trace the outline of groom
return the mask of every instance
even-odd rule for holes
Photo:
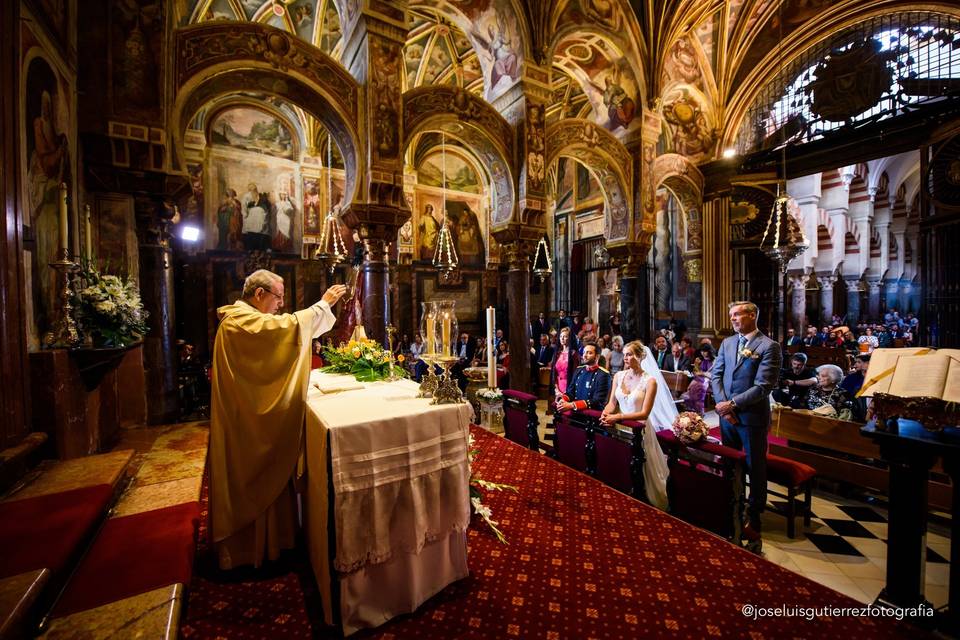
[[[745,452],[750,480],[750,491],[746,522],[742,534],[751,549],[759,552],[762,545],[760,535],[761,525],[760,516],[765,507],[767,488],[767,472],[766,468],[767,436],[771,420],[769,397],[772,390],[777,387],[782,358],[780,345],[757,330],[758,306],[746,300],[729,304],[729,317],[735,333],[722,342],[712,369],[712,387],[720,420],[723,444]]]

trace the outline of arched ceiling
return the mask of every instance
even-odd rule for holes
[[[280,28],[293,34],[339,60],[341,51],[341,22],[334,0],[188,0],[190,9],[181,20],[181,24],[192,24],[216,20],[252,21]]]
[[[483,73],[477,53],[469,39],[455,24],[435,10],[422,8],[409,10],[410,22],[408,36],[404,51],[403,91],[425,85],[444,84],[462,87],[477,95],[483,96],[484,84]]]

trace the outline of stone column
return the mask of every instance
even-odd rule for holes
[[[406,36],[406,2],[402,0],[368,0],[351,20],[343,24],[344,52],[342,57],[351,73],[364,88],[364,108],[362,120],[358,167],[347,167],[359,173],[359,191],[342,215],[344,222],[357,232],[364,246],[362,271],[365,290],[363,304],[364,326],[369,336],[386,346],[386,325],[390,321],[389,272],[386,245],[396,241],[398,230],[411,216],[403,191],[404,179],[403,155],[406,143],[402,134],[402,104],[401,93],[403,66],[402,49]]]
[[[148,332],[143,341],[143,358],[148,424],[160,424],[174,422],[179,416],[179,394],[176,380],[177,364],[175,345],[175,326],[172,252],[169,245],[167,228],[174,213],[172,209],[149,199],[141,198],[134,201],[138,228],[140,283],[141,300],[148,315]]]
[[[899,303],[899,280],[895,279],[893,280],[887,280],[885,284],[886,288],[884,299],[884,308],[881,310],[885,313],[888,308],[893,307],[897,307]]]
[[[650,246],[638,243],[627,243],[610,249],[612,261],[617,268],[617,275],[620,286],[621,333],[626,341],[640,339],[647,342],[651,328],[649,279],[647,262]]]
[[[879,280],[870,280],[868,283],[869,298],[868,296],[868,318],[871,320],[875,320],[882,317],[881,302],[881,284]]]
[[[730,247],[729,196],[722,196],[708,200],[703,203],[703,267],[702,299],[703,314],[702,333],[718,335],[722,332],[727,332],[727,306],[732,300],[732,267]]]
[[[795,329],[798,335],[802,335],[805,329],[806,307],[806,288],[809,281],[809,275],[805,274],[793,274],[789,276],[792,294],[790,308],[790,323]]]
[[[833,313],[833,304],[834,286],[832,274],[819,277],[820,289],[821,321],[825,324],[830,324]]]
[[[851,279],[845,281],[847,289],[847,312],[846,321],[849,326],[855,326],[860,320],[861,315],[860,304],[861,283],[859,279]]]
[[[511,389],[527,391],[530,385],[530,359],[528,355],[530,334],[529,311],[530,276],[531,262],[536,245],[533,241],[516,240],[502,245],[502,254],[506,261],[508,269],[507,279],[508,283],[506,294],[508,315],[508,338],[511,354],[509,371]]]

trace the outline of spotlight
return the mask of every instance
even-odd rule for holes
[[[200,236],[200,231],[198,227],[192,226],[183,226],[181,230],[181,236],[182,240],[189,242],[194,242],[198,241]]]
[[[737,155],[736,150],[737,149],[730,147],[732,148],[727,148],[723,150],[722,156],[725,158],[731,158]]]

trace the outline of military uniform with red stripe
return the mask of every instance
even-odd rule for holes
[[[602,410],[608,400],[611,380],[609,371],[598,365],[581,365],[575,371],[568,384],[566,394],[562,395],[563,402],[572,402],[577,410],[583,410],[587,409]]]

